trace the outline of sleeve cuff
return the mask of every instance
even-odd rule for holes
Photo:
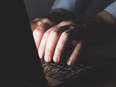
[[[52,9],[59,8],[65,9],[71,11],[72,12],[74,10],[75,4],[77,0],[55,0],[54,5],[53,3]]]
[[[114,2],[109,5],[109,6],[104,9],[106,11],[110,13],[111,15],[112,13],[112,15],[116,20],[116,0]]]

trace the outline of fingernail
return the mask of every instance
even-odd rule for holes
[[[71,65],[71,61],[69,61],[68,60],[67,65]]]
[[[58,56],[54,55],[53,59],[54,61],[55,62],[59,62],[60,58]]]
[[[75,63],[73,61],[69,60],[68,59],[67,65],[73,65]]]
[[[38,54],[40,59],[44,58],[43,57],[43,54],[41,52],[40,53],[38,49]]]
[[[47,55],[45,55],[45,60],[46,62],[50,62],[51,60],[51,58]]]
[[[39,53],[40,60],[41,59],[43,58],[43,55]]]

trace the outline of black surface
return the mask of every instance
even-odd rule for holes
[[[26,7],[29,17],[30,21],[37,17],[42,17],[47,15],[49,10],[50,10],[51,7],[54,1],[55,0],[24,0],[25,2]]]
[[[96,72],[85,77],[81,78],[77,80],[72,81],[65,84],[63,84],[57,87],[73,87],[71,86],[76,87],[116,87],[116,73],[115,75],[116,71],[116,64],[112,64],[112,65],[108,67]]]
[[[0,74],[2,77],[2,78],[0,77],[0,81],[2,81],[2,86],[0,86],[1,87],[19,87],[17,86],[24,87],[43,87],[47,84],[44,83],[46,82],[44,78],[43,72],[38,55],[34,41],[31,30],[28,18],[24,4],[23,0],[11,0],[5,1],[6,0],[2,1],[1,2],[0,9],[3,9],[0,11],[2,11],[0,15],[1,24],[0,39]]]

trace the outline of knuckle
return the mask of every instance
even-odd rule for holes
[[[70,23],[70,21],[63,21],[60,23],[65,24]]]
[[[67,23],[67,21],[63,21],[60,23]]]
[[[50,29],[52,31],[50,33],[54,35],[58,35],[60,32],[58,31],[60,31],[58,27],[59,26],[55,26]]]
[[[52,35],[58,35],[59,33],[57,30],[53,30],[49,33]]]
[[[50,19],[46,18],[43,18],[42,21],[45,22],[51,22]]]
[[[43,25],[45,28],[49,28],[53,26],[54,24],[51,20],[47,18],[43,18],[41,21]]]
[[[49,20],[51,19],[45,18],[37,18],[35,19],[31,22],[37,26],[41,27],[42,28],[49,29],[52,25],[53,27],[53,23]]]
[[[73,53],[72,54],[72,59],[78,58],[77,57],[77,53],[75,52]]]
[[[70,21],[63,21],[58,25],[62,26],[69,25],[73,23]]]
[[[64,31],[62,34],[62,36],[67,37],[71,36],[70,35],[68,32]]]
[[[52,30],[48,30],[43,34],[45,35],[49,35],[51,31]]]
[[[36,28],[33,32],[33,34],[37,34],[38,32],[38,30]]]
[[[41,21],[41,18],[36,18],[31,22],[35,24],[40,21]]]
[[[46,30],[46,29],[39,27],[38,27],[32,32],[45,32]]]

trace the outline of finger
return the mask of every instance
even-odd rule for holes
[[[70,42],[69,39],[70,41],[69,37],[70,38],[68,34],[66,33],[62,33],[62,34],[59,40],[55,50],[53,58],[54,62],[59,62],[61,58],[61,56],[63,52],[69,43]]]
[[[59,62],[63,53],[66,48],[74,38],[75,34],[74,31],[75,33],[75,29],[69,27],[68,26],[69,30],[67,30],[64,32],[62,34],[59,40],[54,53],[53,59],[55,62]]]
[[[38,18],[34,19],[31,23],[31,27],[33,31],[35,29],[39,26],[40,26],[46,29],[47,29],[55,25],[55,23],[51,22],[50,19],[46,18]]]
[[[56,25],[58,26],[56,26],[52,28],[51,27],[51,31],[49,35],[49,38],[48,38],[45,50],[45,57],[44,57],[47,62],[50,62],[52,60],[54,52],[55,49],[60,36],[62,32],[65,32],[63,31],[67,30],[67,26],[61,26],[63,27]]]
[[[52,56],[54,52],[55,47],[59,38],[59,35],[56,33],[52,31],[49,36],[49,39],[48,39],[45,51],[45,57],[44,57],[46,62],[50,62],[52,58]]]
[[[73,65],[77,59],[83,45],[83,41],[81,41],[78,43],[77,44],[74,49],[67,63],[67,65]]]
[[[42,59],[44,55],[45,51],[46,45],[50,31],[51,30],[49,30],[45,32],[41,40],[38,50],[39,55],[40,59]]]
[[[32,31],[36,29],[38,26],[38,22],[42,21],[41,20],[41,18],[36,18],[30,23]]]
[[[64,21],[58,24],[59,24],[51,28],[49,30],[52,31],[50,32],[49,37],[47,37],[49,39],[47,40],[46,46],[44,45],[44,48],[43,49],[45,49],[45,50],[42,50],[43,52],[39,54],[42,54],[42,57],[44,53],[45,53],[44,57],[46,62],[50,62],[52,59],[54,52],[55,48],[58,41],[59,40],[59,38],[62,32],[65,31],[66,29],[68,29],[66,25],[68,25],[72,23],[72,21]],[[45,52],[44,52],[45,51]]]
[[[33,32],[37,27],[37,25],[33,23],[30,23],[30,25]]]
[[[38,27],[33,31],[33,35],[35,42],[37,48],[38,48],[43,35],[46,30],[46,29],[43,28],[39,26],[40,27]]]
[[[34,28],[36,27],[37,28],[33,30],[33,34],[36,45],[37,49],[38,48],[43,35],[47,29],[49,29],[52,25],[53,27],[53,25],[52,21],[51,23],[49,19],[45,18],[36,18],[36,19],[32,21],[33,25],[33,29]]]

